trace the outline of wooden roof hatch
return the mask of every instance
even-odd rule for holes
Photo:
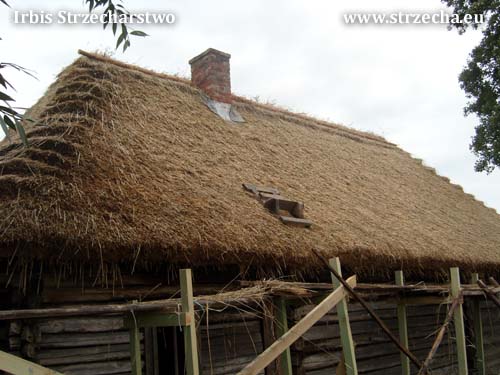
[[[312,222],[304,218],[304,203],[291,200],[282,196],[277,188],[269,187],[264,187],[246,183],[242,184],[246,191],[250,192],[270,211],[279,217],[279,218],[284,224],[308,228],[312,226]]]

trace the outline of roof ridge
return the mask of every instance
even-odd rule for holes
[[[237,102],[253,105],[258,108],[299,119],[313,122],[317,125],[322,126],[362,138],[378,142],[382,144],[397,147],[397,145],[384,139],[383,137],[363,131],[354,129],[338,124],[330,122],[305,114],[293,112],[284,108],[281,108],[275,105],[260,103],[242,96],[231,94],[232,98]],[[117,60],[103,54],[89,52],[79,49],[78,53],[83,56],[100,61],[104,63],[109,63],[123,68],[132,70],[156,77],[175,81],[189,86],[196,90],[200,90],[193,86],[189,79],[184,78],[169,74],[157,72],[153,70],[144,68]]]

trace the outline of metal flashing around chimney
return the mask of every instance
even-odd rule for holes
[[[216,114],[224,120],[229,122],[238,123],[244,123],[245,121],[243,118],[232,104],[220,102],[210,99],[208,96],[204,95],[202,97],[204,102],[211,111]]]

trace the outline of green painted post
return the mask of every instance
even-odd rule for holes
[[[476,369],[478,375],[486,375],[484,352],[484,345],[483,330],[481,313],[480,308],[480,298],[475,298],[472,302],[472,310],[474,330],[475,339],[476,355],[475,362],[476,360]],[[471,279],[471,284],[476,285],[479,278],[478,273],[473,273]]]
[[[467,363],[465,331],[463,313],[463,308],[461,303],[454,313],[454,324],[456,340],[458,360],[458,375],[468,375]],[[454,267],[450,269],[451,281],[451,293],[453,298],[457,298],[459,296],[461,289],[459,267]]]
[[[184,333],[184,343],[185,353],[186,371],[187,375],[199,375],[198,351],[196,329],[196,322],[194,318],[193,287],[192,289],[192,275],[190,269],[181,269],[180,272],[181,296],[182,308],[182,312],[187,313],[191,313],[193,317],[189,323],[189,324],[183,327]]]
[[[409,344],[407,328],[407,319],[406,306],[403,302],[398,302],[397,307],[398,328],[399,332],[400,341],[406,349],[409,347]],[[410,375],[410,362],[408,357],[403,353],[401,353],[402,375]],[[404,271],[400,270],[395,272],[396,285],[400,286],[404,286],[404,277],[403,272]]]
[[[277,299],[277,308],[276,312],[277,316],[277,333],[278,337],[283,336],[288,330],[288,321],[287,316],[286,301],[282,298]],[[291,357],[290,348],[289,347],[280,355],[280,361],[281,375],[293,375],[292,370]]]
[[[142,373],[141,351],[140,348],[140,334],[139,327],[136,325],[129,327],[130,341],[130,345],[131,367],[131,375],[141,375]]]
[[[345,361],[346,373],[348,375],[357,375],[358,373],[355,355],[355,351],[349,320],[347,300],[344,298],[336,306],[339,323],[339,326],[344,357]],[[340,261],[338,257],[329,260],[330,264],[342,277]],[[336,290],[341,284],[332,273],[332,282]]]

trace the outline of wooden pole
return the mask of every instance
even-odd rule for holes
[[[277,302],[277,331],[278,337],[282,337],[284,335],[288,332],[288,320],[287,315],[286,302],[284,298],[279,298]],[[292,368],[290,348],[288,346],[283,352],[280,357],[280,361],[281,375],[292,375]]]
[[[331,267],[327,259],[318,252],[317,250],[313,249],[313,251],[318,257],[325,265],[334,275],[345,288],[365,309],[369,314],[376,322],[389,338],[399,349],[402,352],[407,356],[416,367],[420,369],[422,366],[422,364],[415,355],[402,345],[399,341],[389,329],[362,297],[351,288],[341,276],[337,273],[335,269]]]
[[[130,345],[131,367],[131,375],[141,375],[142,373],[141,351],[140,346],[140,336],[139,327],[136,325],[129,327],[130,341]]]
[[[401,343],[408,349],[409,348],[409,344],[407,328],[407,319],[406,306],[403,302],[399,301],[397,305],[397,309],[398,327],[400,339]],[[401,355],[402,375],[410,375],[410,365],[409,358],[405,354],[401,352],[400,355]],[[404,277],[403,272],[404,271],[400,270],[395,272],[396,285],[400,286],[404,286]]]
[[[53,370],[46,368],[34,363],[2,351],[0,351],[0,370],[5,371],[10,374],[15,375],[62,375],[62,374]]]
[[[345,363],[346,375],[357,375],[358,373],[354,347],[348,313],[348,306],[345,298],[336,305],[342,345]],[[337,257],[329,260],[329,265],[333,268],[341,275],[341,267],[339,258]],[[335,289],[339,288],[341,285],[337,278],[332,273],[331,278]]]
[[[478,280],[477,283],[479,286],[483,291],[487,298],[489,298],[496,306],[500,308],[500,301],[498,298],[488,287],[482,280]]]
[[[188,325],[184,327],[184,343],[185,353],[186,371],[187,375],[199,375],[198,351],[196,329],[196,322],[194,318],[194,306],[193,299],[192,278],[191,269],[181,269],[180,272],[181,296],[182,312],[186,313],[193,314],[193,318]]]
[[[460,304],[461,297],[454,299],[451,305],[446,318],[444,322],[438,332],[432,346],[430,351],[427,356],[421,368],[418,373],[418,375],[424,374],[428,372],[428,368],[438,348],[442,341],[445,332],[448,326],[452,319],[457,308]]]
[[[476,370],[478,375],[486,375],[485,369],[484,342],[482,320],[480,308],[480,302],[479,298],[474,298],[472,301],[472,308],[473,322],[475,341],[475,358]],[[471,284],[477,284],[479,277],[477,273],[473,273],[471,279]]]
[[[465,329],[464,325],[463,310],[462,303],[455,309],[454,316],[454,324],[456,341],[458,361],[458,375],[467,375],[468,373],[467,365],[466,344]],[[460,275],[458,267],[454,267],[450,269],[451,292],[452,298],[457,298],[461,295]]]
[[[289,347],[298,339],[347,295],[344,287],[336,289],[319,304],[270,346],[260,354],[242,370],[237,375],[257,375],[273,361],[286,349]],[[351,276],[345,284],[355,286],[356,282],[355,276]]]

